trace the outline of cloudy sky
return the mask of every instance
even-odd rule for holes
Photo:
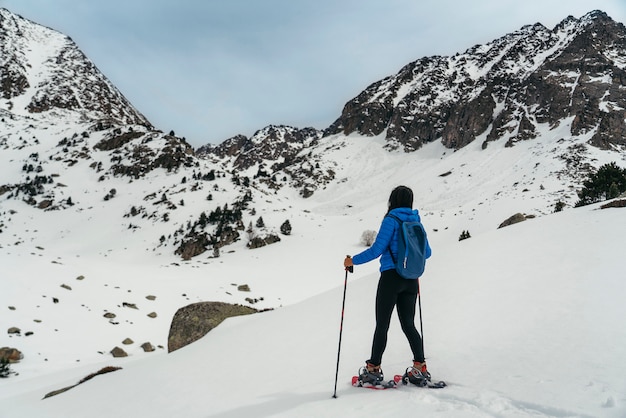
[[[626,23],[626,0],[223,0],[0,0],[0,6],[70,36],[90,59],[157,128],[184,136],[194,146],[220,142],[237,134],[249,135],[270,124],[284,124],[299,127],[326,128],[340,115],[343,105],[373,82],[397,72],[402,66],[421,57],[435,55],[452,55],[476,44],[486,43],[529,24],[540,22],[550,29],[569,15],[579,18],[593,9],[603,10],[616,21]]]

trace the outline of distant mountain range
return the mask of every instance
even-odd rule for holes
[[[290,127],[268,127],[258,131],[252,138],[237,136],[218,145],[201,147],[198,153],[229,161],[233,168],[245,168],[269,159],[287,160],[322,136],[360,134],[366,136],[384,135],[388,150],[400,149],[407,152],[418,150],[423,144],[438,141],[449,149],[460,149],[480,137],[483,149],[491,142],[503,139],[509,147],[517,142],[537,138],[542,126],[553,129],[567,123],[571,136],[589,136],[588,144],[603,149],[621,149],[626,143],[626,28],[597,9],[579,19],[569,16],[551,30],[540,24],[529,25],[484,45],[476,45],[451,57],[439,56],[425,57],[408,64],[397,73],[372,84],[345,105],[341,115],[331,126],[321,132],[309,128],[302,130]],[[284,150],[271,157],[266,153],[279,139]]]
[[[332,184],[349,181],[347,173],[341,173],[347,139],[356,136],[363,140],[381,141],[390,158],[419,151],[426,145],[438,142],[453,152],[478,141],[486,154],[496,142],[511,148],[523,141],[543,141],[548,136],[569,141],[562,150],[550,157],[558,163],[548,172],[564,176],[560,186],[565,201],[575,199],[575,186],[599,162],[588,146],[623,159],[626,133],[626,29],[601,11],[593,11],[579,19],[568,17],[551,30],[537,23],[450,57],[425,57],[408,64],[397,73],[372,84],[346,104],[339,118],[325,130],[268,125],[249,138],[241,135],[194,150],[183,138],[157,130],[94,65],[66,35],[0,9],[0,153],[2,160],[0,183],[0,231],[12,230],[11,241],[26,240],[15,213],[27,212],[29,216],[46,216],[51,211],[85,212],[96,207],[103,212],[84,218],[123,225],[133,232],[143,228],[142,243],[148,249],[164,248],[187,259],[211,250],[218,256],[220,248],[244,238],[252,206],[273,193],[292,191],[307,199]],[[121,202],[120,195],[126,196],[117,211],[106,210],[111,201]],[[215,208],[208,214],[201,208],[209,202]],[[81,235],[80,225],[71,234]]]

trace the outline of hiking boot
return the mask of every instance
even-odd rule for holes
[[[412,367],[407,368],[402,380],[406,383],[410,382],[411,383],[419,386],[423,386],[427,384],[427,381],[431,381],[431,376],[427,369],[426,363],[414,361]]]
[[[378,385],[382,384],[384,378],[382,370],[380,366],[377,366],[370,363],[366,363],[366,366],[359,369],[359,376],[358,381],[361,383],[368,383],[374,385]]]

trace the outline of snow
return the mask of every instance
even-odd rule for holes
[[[29,85],[24,94],[12,99],[11,110],[16,114],[24,116],[30,115],[26,110],[31,98],[43,82],[49,79],[51,69],[48,63],[53,57],[57,56],[60,50],[68,44],[67,37],[53,30],[43,27],[25,19],[17,18],[4,10],[3,14],[9,15],[10,23],[5,24],[8,31],[19,33],[19,36],[11,34],[6,38],[26,46],[19,51],[24,54],[18,58],[18,62],[11,64],[22,66],[27,72],[26,77],[29,81]]]
[[[297,303],[260,314],[229,319],[198,342],[172,353],[119,361],[122,370],[97,377],[61,395],[42,400],[45,393],[72,384],[102,366],[113,364],[113,359],[104,360],[29,379],[12,377],[1,382],[2,417],[83,417],[137,416],[234,417],[246,416],[315,417],[397,416],[409,409],[416,415],[456,417],[597,416],[618,417],[626,414],[626,364],[622,361],[626,332],[621,323],[626,314],[623,272],[626,267],[620,244],[626,231],[622,209],[599,210],[593,206],[539,218],[436,249],[421,282],[425,345],[430,369],[436,379],[445,379],[450,387],[435,392],[406,386],[378,393],[350,387],[349,380],[369,353],[377,275],[357,269],[348,282],[337,400],[332,397],[344,272],[336,268],[335,285],[327,291]],[[411,360],[409,347],[394,321],[382,365],[388,376],[402,372]],[[316,268],[298,269],[293,286],[316,279]],[[78,338],[68,343],[90,349],[88,339]],[[319,261],[340,266],[340,249],[336,260]],[[103,303],[110,296],[102,292]]]
[[[108,152],[93,149],[110,132],[89,130],[89,118],[62,109],[29,118],[18,109],[0,111],[6,117],[0,133],[0,185],[24,183],[24,164],[41,165],[43,175],[54,176],[55,187],[47,189],[57,204],[71,197],[75,205],[45,212],[16,199],[0,196],[0,346],[17,347],[25,358],[10,367],[17,373],[0,381],[0,418],[46,417],[345,417],[410,415],[460,417],[626,417],[625,313],[624,209],[573,208],[588,163],[595,168],[612,161],[626,166],[624,151],[602,151],[587,145],[594,131],[572,138],[570,117],[556,126],[538,125],[538,138],[505,146],[509,136],[484,145],[486,132],[461,150],[451,150],[434,141],[411,153],[386,150],[386,131],[374,137],[332,135],[303,150],[314,164],[333,170],[335,178],[306,199],[287,185],[276,191],[257,184],[252,189],[254,211],[244,211],[244,226],[261,216],[272,232],[288,218],[294,231],[271,246],[248,251],[244,239],[222,249],[219,259],[206,252],[186,262],[174,255],[174,241],[159,242],[203,213],[232,202],[242,195],[220,162],[198,161],[199,166],[173,172],[157,169],[140,179],[109,175],[113,157],[128,158],[127,149]],[[363,230],[378,230],[390,190],[400,183],[412,188],[434,252],[421,283],[426,358],[435,380],[444,379],[450,386],[437,392],[410,387],[377,392],[350,387],[350,378],[370,355],[378,265],[374,262],[358,267],[348,283],[337,399],[332,399],[344,278],[343,257],[363,250],[359,240]],[[227,320],[200,340],[168,355],[167,342],[170,321],[179,308],[201,300],[246,304],[267,312]],[[394,321],[382,366],[388,378],[404,371],[411,361],[409,347]],[[64,46],[60,34],[49,51],[32,43],[28,58],[33,78],[45,75],[47,57]],[[122,367],[44,401],[45,394],[74,384],[105,366]],[[223,175],[213,181],[181,182],[197,171],[213,170]],[[535,218],[498,230],[501,221],[518,212]],[[152,134],[146,146],[157,152],[166,142],[162,135]],[[399,101],[418,80],[409,81],[396,92]],[[171,211],[158,201],[165,192],[177,209]],[[121,346],[130,356],[114,359],[109,351]],[[127,217],[131,207],[141,208],[146,216]],[[145,354],[140,345],[149,341],[157,351]],[[13,325],[22,329],[21,336],[5,333]],[[564,212],[553,214],[556,202],[566,203]],[[471,239],[457,241],[461,231],[470,231]],[[57,146],[62,138],[72,138],[73,145]],[[254,175],[257,165],[240,175]],[[115,198],[103,200],[114,188]],[[467,64],[478,75],[476,62]],[[246,283],[251,292],[237,290]],[[147,128],[133,126],[135,133]]]
[[[626,230],[623,209],[571,208],[576,193],[560,157],[589,139],[568,136],[570,120],[555,128],[541,127],[541,138],[507,147],[499,140],[482,149],[482,137],[456,153],[434,142],[413,153],[384,151],[384,133],[374,138],[334,136],[321,140],[318,150],[325,150],[324,163],[336,168],[336,179],[306,200],[287,187],[274,194],[255,192],[255,208],[268,225],[277,226],[288,217],[294,227],[292,236],[282,236],[282,242],[252,251],[237,243],[216,259],[203,256],[185,263],[171,254],[172,247],[149,250],[158,236],[173,228],[151,220],[120,220],[133,204],[153,205],[143,199],[150,193],[167,193],[186,202],[176,217],[191,219],[206,205],[205,191],[196,196],[179,183],[184,173],[153,172],[140,182],[114,177],[100,184],[86,161],[77,163],[67,175],[62,164],[46,157],[46,142],[6,152],[11,157],[2,174],[12,176],[34,150],[38,150],[46,172],[61,172],[62,191],[81,204],[64,210],[43,213],[16,200],[2,200],[5,231],[0,236],[0,262],[3,267],[3,290],[0,294],[0,329],[19,326],[22,336],[2,335],[0,345],[18,347],[26,357],[11,368],[19,374],[0,380],[0,417],[92,417],[129,416],[237,417],[241,416],[320,417],[395,416],[409,411],[424,416],[469,417],[618,417],[626,415],[623,349],[626,345],[623,240]],[[358,267],[348,283],[337,398],[332,400],[344,274],[341,265],[344,256],[363,250],[358,240],[363,230],[378,228],[390,189],[401,182],[412,187],[434,251],[422,281],[422,307],[427,360],[434,378],[446,380],[450,386],[436,392],[409,387],[377,392],[350,387],[350,379],[368,357],[374,325],[373,313],[378,264],[374,262]],[[260,299],[254,307],[273,310],[249,316],[229,319],[195,343],[168,355],[166,347],[170,321],[177,309],[193,302],[213,300],[245,304],[245,297]],[[394,320],[382,365],[387,377],[403,372],[411,361],[409,347]],[[62,394],[43,400],[46,393],[74,384],[105,366],[123,367],[118,371],[97,377]],[[216,206],[234,198],[229,178],[216,179]],[[621,158],[619,154],[586,147],[587,158],[598,165]],[[497,225],[516,211],[537,217],[500,230]],[[130,357],[117,360],[108,353],[115,345],[125,348]],[[570,203],[562,213],[552,214],[553,204],[560,200]],[[114,186],[119,193],[106,203],[102,197]],[[149,341],[158,349],[145,354],[140,345]],[[458,242],[460,231],[469,230],[473,238]],[[237,291],[239,284],[248,284],[252,292]],[[107,311],[117,314],[113,321],[102,317]],[[133,338],[134,344],[122,346],[124,338]],[[128,222],[140,226],[131,232]]]

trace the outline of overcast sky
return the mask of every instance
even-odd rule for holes
[[[529,24],[540,23],[551,29],[569,15],[578,18],[595,9],[603,10],[616,21],[626,23],[626,0],[187,0],[0,0],[0,6],[70,36],[94,63],[157,128],[184,136],[195,147],[208,143],[218,143],[237,134],[249,135],[270,124],[282,124],[300,127],[326,128],[340,115],[343,105],[375,81],[397,72],[406,64],[424,56],[453,54],[495,39]]]

